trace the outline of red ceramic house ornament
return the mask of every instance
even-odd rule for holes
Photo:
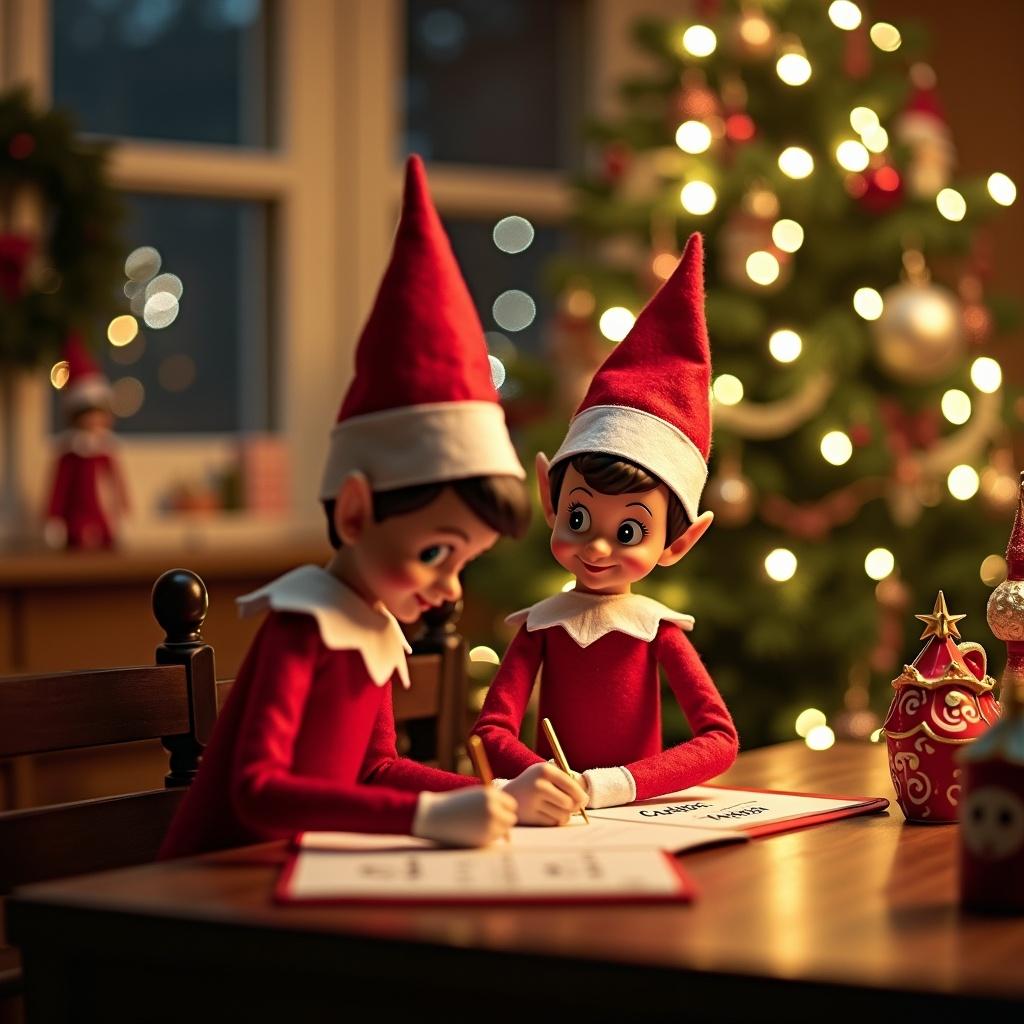
[[[950,823],[958,820],[962,780],[956,754],[964,745],[969,744],[998,719],[999,706],[993,694],[994,680],[986,675],[987,661],[984,649],[976,643],[956,643],[961,638],[956,624],[964,615],[950,615],[940,590],[932,614],[915,616],[927,624],[921,638],[928,641],[913,663],[906,666],[892,684],[896,691],[883,727],[887,745],[890,771],[900,807],[908,821],[927,823]]]
[[[987,619],[994,636],[1006,643],[1008,656],[1000,691],[1003,707],[1003,718],[963,752],[964,798],[961,813],[961,839],[960,860],[961,900],[969,909],[1024,914],[1024,477],[1023,473],[1017,514],[1006,555],[1009,577],[994,590],[988,602]]]

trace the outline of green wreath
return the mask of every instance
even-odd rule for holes
[[[0,95],[0,367],[32,368],[58,355],[70,331],[76,330],[87,340],[98,324],[115,311],[124,251],[118,231],[122,216],[122,202],[105,177],[109,146],[81,141],[70,118],[59,110],[36,111],[25,89],[17,89]]]

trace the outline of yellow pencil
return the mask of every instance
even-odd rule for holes
[[[467,749],[477,775],[484,786],[490,786],[493,781],[493,774],[491,770],[484,745],[476,734],[470,736],[467,742]]]
[[[550,720],[545,717],[542,721],[542,728],[556,761],[563,772],[572,778],[573,774],[568,763]],[[585,823],[590,824],[589,819],[584,808],[580,807],[580,811]]]

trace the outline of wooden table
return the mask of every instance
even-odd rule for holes
[[[1024,1005],[1024,919],[970,917],[956,908],[956,826],[907,826],[895,805],[890,814],[857,818],[684,857],[702,895],[694,906],[463,908],[281,907],[270,903],[271,887],[285,851],[277,844],[36,886],[17,894],[8,909],[10,931],[24,950],[33,1020],[339,1020],[361,1010],[390,1019],[433,1019],[439,1009],[455,1019],[472,1019],[469,1008],[479,1006],[482,1020],[540,1017],[546,1020],[869,1020],[902,1020],[910,1012],[942,1019]],[[892,796],[883,747],[846,744],[820,754],[794,743],[747,753],[723,779],[732,784],[796,790]]]

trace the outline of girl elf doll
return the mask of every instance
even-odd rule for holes
[[[541,674],[539,717],[551,718],[570,765],[582,772],[590,808],[618,805],[694,786],[725,770],[734,762],[739,744],[733,722],[715,686],[685,634],[694,619],[630,590],[656,567],[677,564],[711,525],[712,513],[697,514],[710,448],[710,354],[703,310],[703,255],[700,235],[691,236],[678,267],[637,318],[632,330],[599,368],[551,464],[541,453],[536,462],[544,516],[552,530],[551,549],[556,560],[576,577],[575,587],[512,615],[508,621],[520,627],[506,653],[473,731],[483,740],[495,771],[511,777],[551,755],[541,736],[535,753],[517,738],[538,670]],[[694,738],[662,751],[659,665],[690,724]]]
[[[408,163],[403,210],[389,266],[357,348],[355,374],[333,428],[321,491],[335,552],[325,568],[304,565],[238,601],[244,615],[268,612],[241,668],[190,791],[172,824],[161,854],[167,857],[291,836],[306,829],[406,833],[458,845],[480,845],[504,835],[513,823],[561,824],[586,798],[580,786],[550,766],[529,770],[502,790],[397,757],[390,685],[409,685],[405,641],[397,621],[414,622],[424,609],[460,597],[459,571],[503,535],[521,535],[528,515],[522,484],[523,472],[510,442],[490,374],[482,329],[426,186],[422,163],[414,156]]]

